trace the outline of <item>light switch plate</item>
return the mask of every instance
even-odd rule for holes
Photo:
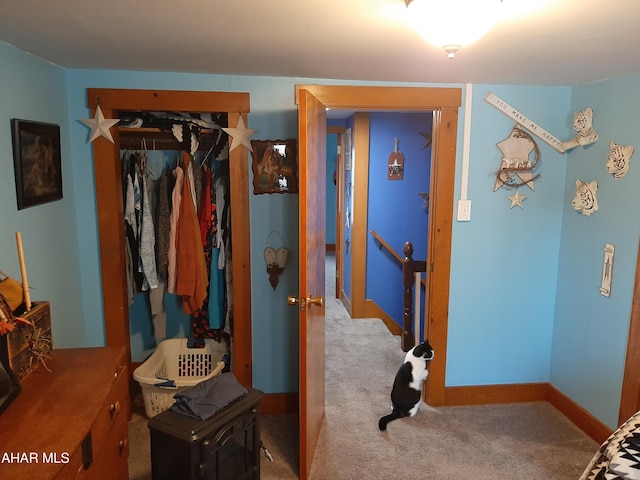
[[[457,221],[470,221],[471,207],[471,200],[459,200],[457,210]]]

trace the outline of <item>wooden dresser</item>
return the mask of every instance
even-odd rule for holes
[[[52,351],[52,359],[46,362],[51,372],[40,366],[21,381],[22,391],[0,416],[0,480],[23,479],[89,479],[128,480],[128,423],[130,408],[127,367],[124,347],[102,347],[97,348],[61,349]]]

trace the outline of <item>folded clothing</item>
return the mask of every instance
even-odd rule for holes
[[[227,372],[213,377],[202,382],[191,388],[187,389],[175,394],[174,398],[175,402],[170,408],[172,411],[200,419],[205,420],[230,403],[246,394],[248,390],[238,382],[233,373]]]

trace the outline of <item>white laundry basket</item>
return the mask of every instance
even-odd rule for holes
[[[166,410],[173,405],[175,394],[221,373],[225,366],[223,358],[227,351],[227,345],[223,342],[219,343],[211,339],[206,339],[203,348],[188,348],[186,338],[176,338],[162,341],[150,357],[133,371],[133,377],[141,385],[146,415],[150,418]]]

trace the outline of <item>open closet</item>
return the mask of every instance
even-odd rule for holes
[[[191,299],[182,294],[177,298],[188,321],[183,333],[191,337],[225,339],[231,346],[231,369],[240,383],[252,386],[251,353],[250,252],[248,151],[243,147],[228,151],[227,135],[220,129],[236,126],[241,116],[245,124],[249,106],[249,93],[239,93],[103,89],[87,89],[87,101],[93,115],[98,104],[105,118],[122,119],[111,130],[115,143],[99,137],[93,143],[106,345],[125,345],[131,362],[130,306],[137,293],[155,292],[155,305],[164,305],[161,290],[148,287],[172,283],[166,277],[166,265],[140,276],[132,265],[131,245],[140,245],[139,240],[127,242],[131,235],[131,224],[140,220],[125,221],[132,208],[127,200],[134,196],[133,187],[151,192],[149,205],[157,219],[160,198],[165,200],[175,180],[171,178],[179,165],[184,172],[193,171],[197,179],[189,184],[194,206],[213,205],[204,217],[213,218],[217,228],[186,236],[203,250],[207,265],[206,278],[214,281],[207,289],[204,305],[202,290]],[[164,316],[163,308],[152,307],[153,330],[158,339],[167,336],[165,329],[173,320]],[[152,184],[133,181],[147,177]],[[154,251],[152,257],[160,264],[158,252]]]

